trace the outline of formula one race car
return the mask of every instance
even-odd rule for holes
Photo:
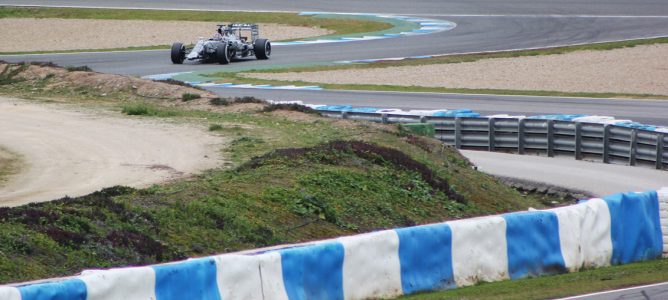
[[[234,59],[244,58],[250,56],[254,56],[258,59],[268,59],[271,54],[271,42],[267,39],[258,38],[259,34],[258,25],[254,24],[220,24],[218,28],[217,32],[213,37],[208,39],[200,38],[192,48],[186,47],[183,43],[177,42],[172,44],[171,51],[171,61],[175,64],[182,64],[184,60],[199,60],[205,62],[217,62],[221,64],[228,64]],[[247,35],[250,31],[250,42]],[[241,34],[246,32],[246,36]]]

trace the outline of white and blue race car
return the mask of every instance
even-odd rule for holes
[[[200,38],[192,48],[186,47],[183,43],[177,42],[172,44],[171,51],[171,61],[175,64],[181,64],[186,60],[192,61],[213,62],[217,62],[221,64],[227,64],[234,60],[254,56],[258,59],[268,59],[271,54],[271,42],[267,39],[259,38],[258,24],[240,24],[234,23],[232,24],[224,24],[218,25],[218,29],[216,33],[213,37],[208,39]],[[250,31],[250,37],[242,35]]]

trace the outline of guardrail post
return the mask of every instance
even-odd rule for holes
[[[348,112],[346,111],[342,111],[341,114],[341,118],[344,119],[348,119]]]
[[[461,149],[461,119],[460,117],[456,117],[455,120],[455,145],[456,149]]]
[[[525,123],[525,119],[519,119],[518,124],[518,133],[517,137],[518,147],[518,154],[524,154],[525,151],[524,146],[524,139]]]
[[[629,165],[633,167],[636,163],[637,141],[637,131],[638,130],[634,129],[632,131],[630,144],[629,157]]]
[[[547,120],[547,156],[549,157],[553,157],[554,155],[554,121],[552,120]]]
[[[575,147],[574,151],[575,159],[577,160],[581,160],[582,158],[582,123],[576,121],[575,126],[575,139],[574,143]]]
[[[488,151],[494,151],[495,149],[495,119],[493,118],[489,118],[488,121]]]
[[[607,123],[604,127],[603,132],[603,140],[602,159],[603,163],[609,163],[610,161],[609,157],[610,151],[610,131],[611,125]]]
[[[655,165],[656,169],[662,169],[663,167],[663,157],[664,139],[664,135],[662,134],[657,134],[656,158],[656,163]]]
[[[384,113],[382,114],[381,115],[381,122],[384,124],[388,124],[388,115]]]

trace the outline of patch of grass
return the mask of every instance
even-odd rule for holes
[[[127,103],[121,105],[121,112],[128,115],[146,116],[169,117],[180,115],[178,111],[174,109],[165,108],[152,104],[144,102],[135,102],[133,103]]]
[[[183,21],[230,22],[255,23],[269,23],[308,27],[318,27],[332,31],[336,34],[347,34],[380,31],[391,28],[392,24],[368,20],[343,18],[321,18],[309,16],[303,16],[293,13],[271,13],[237,12],[189,11],[174,11],[152,10],[73,8],[16,7],[0,7],[0,18],[47,18],[80,19],[125,20]],[[168,49],[169,45],[163,46],[135,47],[113,49],[121,50]],[[73,50],[75,51],[31,52],[29,53],[48,53],[79,52],[87,50]],[[0,55],[19,54],[25,54],[29,52],[7,52]],[[88,51],[99,51],[96,49]]]
[[[215,131],[222,130],[223,128],[223,126],[219,124],[213,124],[209,126],[209,131]]]
[[[68,66],[64,68],[70,72],[79,71],[88,72],[92,72],[93,70],[87,66]]]
[[[237,97],[233,98],[231,102],[236,103],[248,103],[265,104],[267,103],[265,100],[250,96],[246,96],[242,97]]]
[[[27,64],[13,65],[7,64],[4,68],[0,73],[0,86],[3,86],[15,84],[25,80],[17,77],[18,74],[25,70],[28,66]]]
[[[475,286],[456,289],[442,292],[426,293],[403,297],[401,299],[421,300],[434,299],[551,299],[590,293],[598,291],[616,289],[639,285],[668,281],[668,258],[659,260],[642,262],[625,265],[586,270],[581,272],[519,280],[479,284]]]
[[[229,101],[227,100],[229,99],[216,97],[217,98],[213,98],[208,102],[212,105],[217,106],[225,106],[229,105]]]
[[[20,170],[21,166],[21,159],[20,155],[14,153],[4,148],[0,147],[0,187],[5,182],[10,175],[15,174]]]
[[[182,94],[182,101],[186,102],[189,101],[201,98],[201,95],[192,93],[186,93]]]

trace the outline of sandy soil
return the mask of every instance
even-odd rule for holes
[[[217,24],[226,22],[198,22],[164,21],[118,20],[45,19],[9,19],[0,19],[0,41],[0,52],[14,52],[64,50],[116,48],[136,46],[169,45],[176,41],[193,42],[199,37],[210,37],[215,31]],[[260,24],[260,35],[275,41],[280,40],[301,38],[325,35],[332,32],[324,29],[273,24]]]
[[[255,78],[286,80],[301,80],[311,82],[345,84],[380,84],[391,85],[483,89],[539,90],[571,92],[603,92],[668,95],[668,44],[661,44],[606,51],[582,51],[559,55],[512,58],[490,59],[467,63],[396,67],[377,69],[349,70],[295,73],[269,74],[251,74]]]
[[[203,170],[216,167],[223,163],[219,150],[226,142],[222,138],[211,134],[205,129],[193,125],[175,124],[148,118],[123,118],[98,112],[75,111],[52,105],[39,105],[20,100],[0,97],[0,145],[22,156],[24,163],[20,173],[9,177],[7,183],[0,188],[0,206],[13,206],[33,202],[53,200],[65,196],[81,196],[108,186],[120,185],[141,187],[194,174]]]

